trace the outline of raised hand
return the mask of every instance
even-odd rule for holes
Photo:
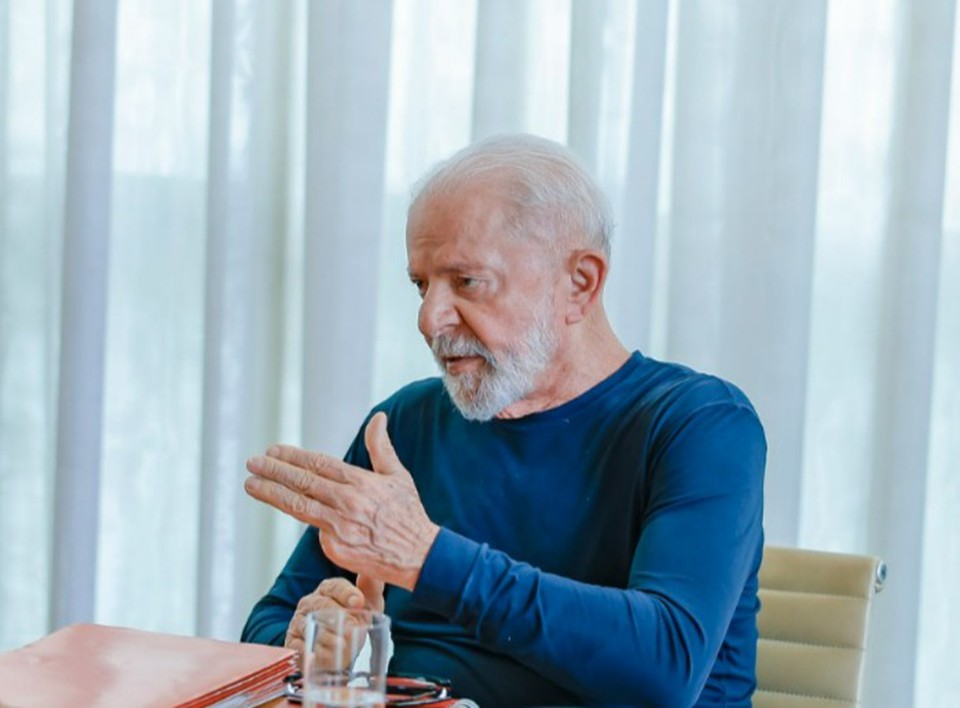
[[[365,431],[365,442],[376,475],[328,455],[285,445],[270,446],[265,455],[247,460],[247,469],[253,474],[245,481],[245,489],[253,497],[321,530],[320,543],[325,553],[334,563],[363,577],[389,583],[410,590],[414,588],[424,561],[440,529],[427,516],[411,476],[397,457],[386,430],[386,415],[377,412],[371,419]]]

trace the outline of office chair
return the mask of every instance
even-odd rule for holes
[[[756,708],[843,708],[859,706],[871,599],[882,587],[886,574],[885,564],[879,558],[772,546],[766,546],[759,574],[761,608],[758,616],[759,638],[757,653],[757,688],[753,703]]]

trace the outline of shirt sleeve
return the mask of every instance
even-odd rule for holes
[[[766,447],[760,422],[751,408],[737,404],[714,404],[698,410],[659,444],[651,462],[648,500],[627,588],[600,587],[547,573],[444,528],[427,557],[414,593],[414,601],[474,633],[482,644],[508,654],[593,704],[693,705],[707,679],[749,577],[756,572],[762,540],[762,486]]]

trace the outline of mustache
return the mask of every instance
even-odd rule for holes
[[[455,357],[479,356],[485,359],[488,364],[495,365],[495,360],[491,352],[477,340],[468,336],[454,336],[441,334],[435,337],[431,344],[431,349],[436,359]]]

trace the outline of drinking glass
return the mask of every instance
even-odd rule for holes
[[[330,608],[311,612],[306,618],[303,664],[304,693],[303,701],[306,708],[327,708],[353,706],[381,706],[385,704],[387,667],[390,650],[390,618],[382,613],[369,610],[341,608]]]

